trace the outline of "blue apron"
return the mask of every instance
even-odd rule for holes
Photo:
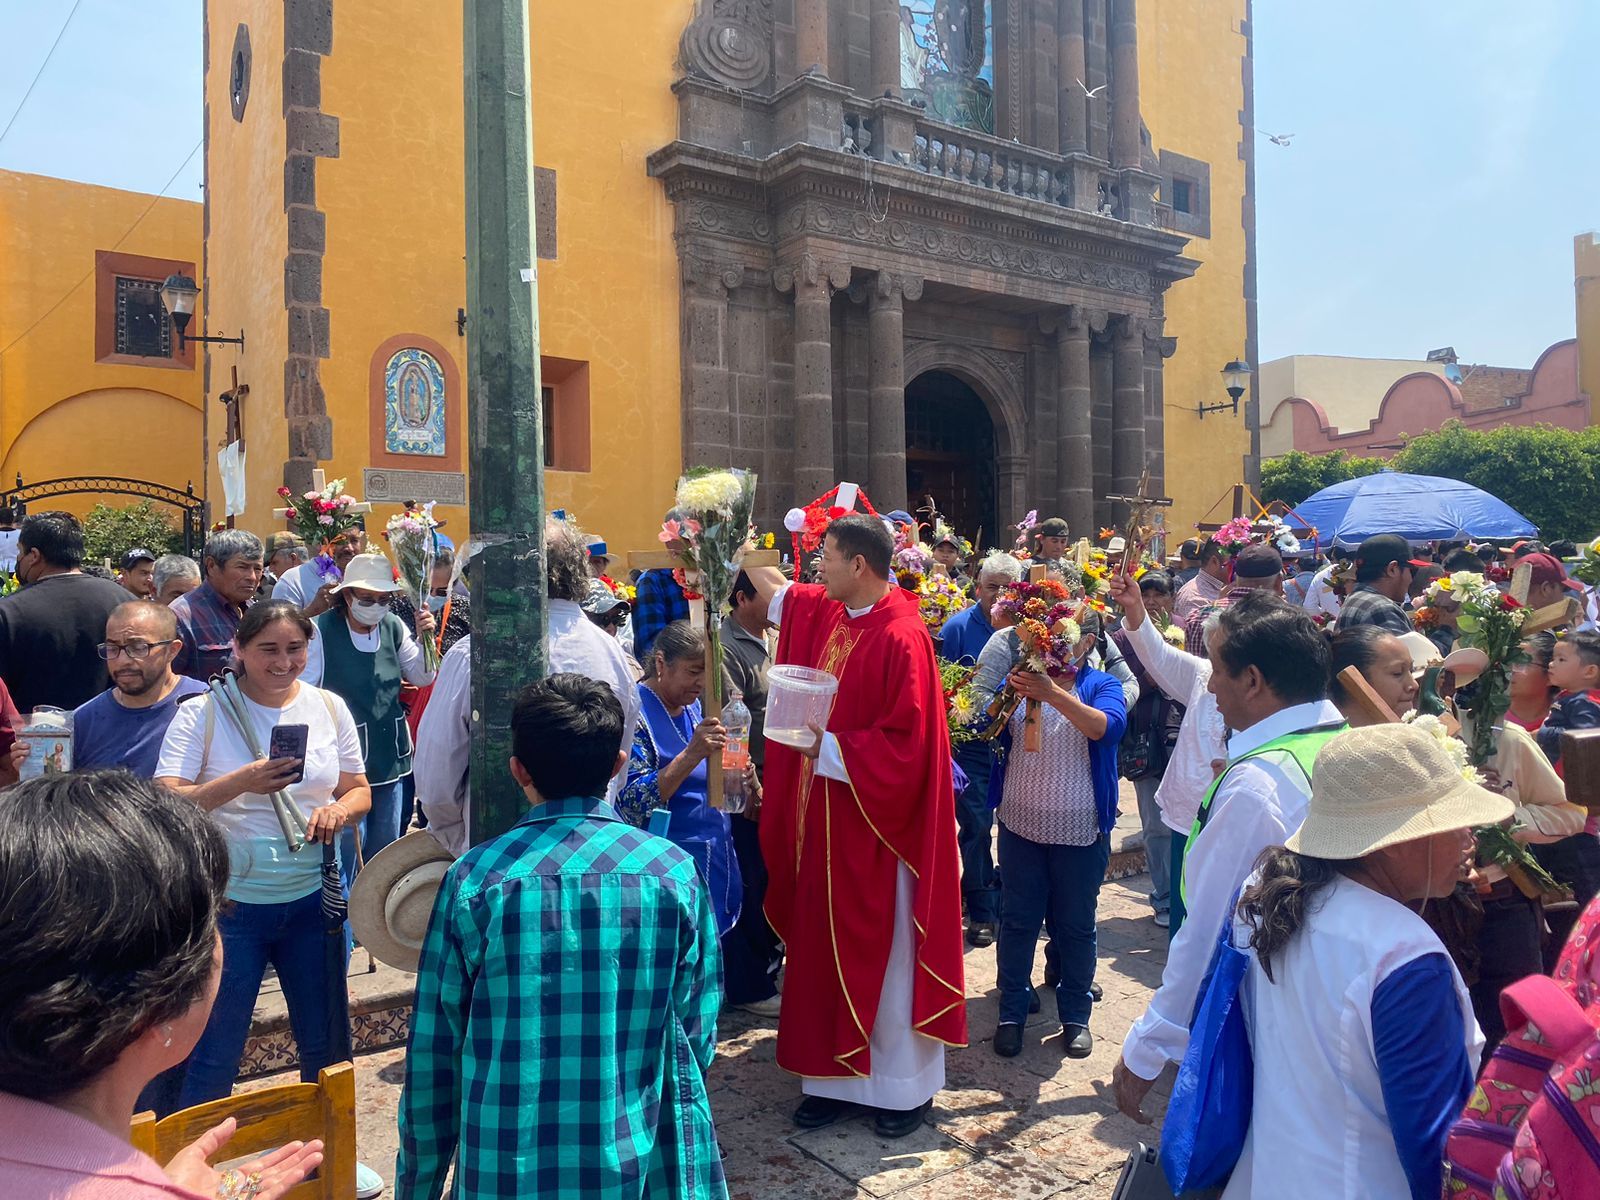
[[[661,797],[671,814],[667,837],[693,858],[707,887],[721,937],[737,922],[742,903],[742,880],[733,844],[729,815],[707,804],[707,761],[701,760],[671,797]],[[677,718],[670,716],[660,698],[650,689],[640,684],[641,710],[646,729],[657,751],[658,763],[663,765],[685,751],[703,712],[698,701],[688,706]]]

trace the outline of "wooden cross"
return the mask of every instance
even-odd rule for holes
[[[238,370],[235,365],[231,369],[232,387],[219,395],[218,399],[223,404],[225,413],[225,433],[222,449],[237,442],[242,455],[244,448],[241,403],[249,394],[249,385],[239,383]],[[226,527],[232,529],[236,527],[236,516],[230,515],[226,517]]]
[[[1150,495],[1150,472],[1147,464],[1142,473],[1133,495],[1109,495],[1105,497],[1109,501],[1129,504],[1129,511],[1124,534],[1124,549],[1120,572],[1123,576],[1131,575],[1131,564],[1137,562],[1144,547],[1148,544],[1156,530],[1150,523],[1151,510],[1160,507],[1171,507],[1174,502],[1171,498]]]
[[[320,493],[326,486],[325,472],[318,467],[312,471],[312,490]],[[371,503],[359,502],[347,506],[344,511],[353,514],[367,514],[373,511]],[[294,509],[274,509],[273,514],[280,518],[289,519],[294,516]]]

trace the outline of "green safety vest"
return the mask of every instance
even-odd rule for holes
[[[1314,761],[1321,748],[1336,735],[1345,731],[1349,727],[1342,724],[1282,735],[1243,755],[1230,761],[1205,794],[1186,842],[1183,875],[1179,882],[1180,893],[1186,905],[1188,900],[1186,887],[1188,858],[1201,831],[1208,821],[1214,796],[1236,766],[1252,759],[1271,756],[1277,761],[1290,761],[1299,768],[1308,783],[1312,777]]]

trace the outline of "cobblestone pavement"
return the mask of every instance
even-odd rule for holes
[[[722,1144],[732,1200],[933,1200],[1090,1199],[1108,1196],[1128,1151],[1145,1131],[1115,1112],[1106,1085],[1122,1039],[1158,981],[1164,961],[1167,935],[1150,920],[1147,877],[1138,876],[1104,885],[1099,904],[1099,980],[1105,995],[1093,1018],[1094,1054],[1084,1061],[1063,1059],[1050,999],[1029,1023],[1023,1054],[1007,1061],[992,1054],[996,969],[994,948],[966,952],[971,1046],[948,1053],[947,1082],[922,1130],[898,1141],[879,1140],[865,1118],[806,1133],[793,1127],[789,1116],[799,1097],[798,1082],[775,1066],[775,1024],[734,1012],[724,1013],[718,1057],[710,1072],[711,1100]],[[397,1143],[396,1112],[403,1075],[402,1048],[358,1057],[358,1138],[360,1158],[391,1181]],[[1042,981],[1044,943],[1040,943],[1034,978]],[[281,1075],[250,1086],[292,1079]]]

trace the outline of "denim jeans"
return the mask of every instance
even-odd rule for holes
[[[1161,781],[1159,776],[1150,775],[1133,781],[1143,833],[1148,869],[1152,881],[1150,899],[1154,913],[1169,912],[1171,901],[1171,881],[1170,876],[1172,831],[1165,823],[1155,799],[1155,795]]]
[[[956,798],[959,850],[962,863],[962,890],[969,923],[996,923],[999,918],[1002,884],[992,856],[994,810],[990,807],[988,794],[994,762],[993,750],[988,742],[966,743],[955,751],[956,761],[968,778],[968,785]]]
[[[291,1028],[298,1049],[302,1081],[315,1082],[319,1071],[330,1063],[329,1055],[333,989],[346,987],[343,969],[336,980],[329,977],[319,891],[286,903],[260,904],[230,903],[218,917],[224,956],[219,990],[207,1024],[191,1056],[182,1091],[180,1108],[228,1096],[232,1090],[267,964],[273,965],[285,996]],[[344,959],[348,960],[348,942],[346,938]]]
[[[1040,930],[1048,918],[1059,975],[1056,987],[1057,1010],[1062,1024],[1088,1026],[1092,1003],[1090,991],[1096,964],[1096,911],[1098,894],[1109,859],[1110,841],[1106,834],[1087,847],[1035,843],[1008,830],[1002,821],[999,834],[1000,871],[1003,881],[1002,910],[997,951],[1000,1023],[1026,1023],[1030,1001],[1032,973]]]
[[[400,836],[404,792],[402,779],[371,787],[372,807],[358,824],[361,840],[361,861],[369,860]],[[348,825],[341,838],[341,873],[347,893],[354,879],[357,859],[354,832]]]

